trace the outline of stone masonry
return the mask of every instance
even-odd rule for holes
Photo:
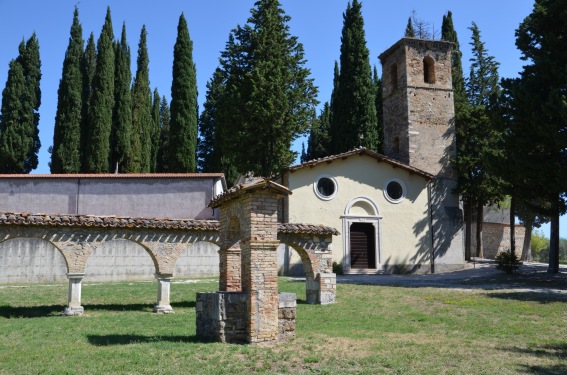
[[[454,46],[451,42],[427,40],[412,38],[403,38],[379,56],[383,67],[384,133],[384,153],[388,156],[429,173],[435,176],[430,185],[431,206],[432,210],[433,255],[432,272],[442,272],[462,268],[464,264],[462,211],[458,195],[453,192],[456,187],[456,174],[451,161],[456,155],[456,147],[451,69],[451,57]]]
[[[272,342],[292,338],[295,334],[295,295],[285,294],[280,298],[277,285],[277,262],[276,249],[280,241],[278,237],[278,200],[291,192],[283,186],[266,179],[251,178],[243,184],[238,185],[211,201],[210,208],[220,208],[221,222],[220,278],[219,285],[222,290],[217,293],[198,293],[197,330],[199,336],[223,342],[241,342],[242,305],[245,301],[245,342],[250,343]],[[307,237],[302,247],[307,270],[311,276],[307,283],[308,294],[311,289],[318,295],[314,299],[320,303],[330,303],[335,301],[336,289],[336,276],[330,272],[332,255],[330,251],[331,236],[337,231],[326,229],[329,233],[316,239]],[[286,242],[296,242],[295,246],[303,241],[287,237]],[[306,247],[312,251],[305,251]]]

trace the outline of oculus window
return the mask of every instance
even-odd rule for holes
[[[314,190],[316,195],[321,199],[326,200],[330,200],[334,198],[338,190],[338,185],[334,177],[326,175],[318,177],[314,184]]]
[[[385,185],[384,190],[384,194],[387,200],[392,203],[400,203],[405,197],[406,193],[406,189],[405,185],[401,180],[397,179],[390,179]]]

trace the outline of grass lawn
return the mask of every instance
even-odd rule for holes
[[[217,279],[203,279],[196,283],[176,283],[172,285],[172,305],[176,314],[156,315],[151,313],[156,293],[156,282],[83,284],[84,315],[80,317],[63,317],[59,315],[66,303],[67,284],[14,287],[0,286],[0,374],[246,374],[250,373],[385,374],[509,374],[524,373],[567,374],[567,294],[474,289],[417,288],[338,284],[338,304],[324,306],[304,304],[304,283],[280,278],[280,291],[296,292],[298,296],[297,338],[290,342],[269,347],[200,342],[195,336],[195,292],[218,290]]]

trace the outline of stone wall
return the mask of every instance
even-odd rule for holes
[[[506,224],[494,223],[489,223],[485,222],[483,225],[483,248],[484,258],[489,259],[494,259],[499,252],[506,251],[510,251],[510,226]],[[515,228],[516,254],[521,257],[525,232],[525,228],[521,225],[516,225]],[[476,226],[473,222],[471,233],[471,253],[476,255]]]

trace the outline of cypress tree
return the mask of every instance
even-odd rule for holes
[[[146,41],[147,35],[145,25],[141,29],[140,39],[138,47],[137,66],[136,74],[132,90],[132,122],[131,145],[131,152],[129,160],[128,171],[134,173],[150,173],[151,148],[152,106],[152,97],[149,79],[149,60]]]
[[[373,82],[375,89],[375,103],[377,122],[377,131],[379,138],[379,142],[378,146],[377,151],[381,153],[383,152],[383,126],[384,122],[383,117],[383,98],[382,83],[377,71],[376,66],[374,66],[373,73]]]
[[[157,162],[159,150],[160,136],[160,113],[161,101],[159,93],[156,87],[153,94],[152,115],[152,127],[150,132],[151,146],[150,173],[157,172]]]
[[[372,80],[372,73],[369,61],[369,52],[366,44],[363,18],[361,12],[361,4],[358,0],[354,0],[351,6],[350,2],[343,16],[344,23],[342,31],[339,81],[337,94],[331,109],[333,113],[331,138],[332,152],[336,154],[348,151],[360,145],[375,151],[379,148],[379,137],[377,129],[377,122],[375,102],[375,90]]]
[[[413,27],[412,17],[409,17],[405,32],[405,37],[409,37],[414,38],[415,36],[415,31]]]
[[[28,173],[38,166],[38,154],[40,147],[39,132],[38,128],[39,120],[38,110],[41,103],[40,81],[41,77],[41,66],[38,41],[35,32],[26,42],[22,41],[19,46],[19,55],[16,60],[12,60],[10,64],[6,86],[2,93],[2,99],[0,123],[0,173]]]
[[[324,157],[329,156],[330,138],[329,131],[331,114],[329,103],[325,102],[322,110],[316,122],[310,131],[309,136],[307,149],[303,162]]]
[[[197,97],[196,69],[192,56],[193,44],[190,38],[187,24],[183,12],[179,19],[176,42],[174,47],[173,76],[171,91],[171,109],[169,159],[168,164],[170,172],[195,172],[197,166],[196,159],[198,110]]]
[[[157,161],[157,172],[168,172],[169,170],[168,164],[169,156],[169,131],[170,113],[167,99],[164,95],[160,102],[160,133],[158,154]]]
[[[457,115],[461,107],[468,104],[467,94],[465,88],[465,82],[462,65],[462,51],[461,53],[457,34],[454,28],[451,11],[449,11],[446,16],[444,14],[442,22],[442,33],[441,38],[446,41],[454,43],[454,48],[452,52],[452,58],[451,62],[452,68],[452,85],[454,94],[455,111]]]
[[[206,83],[207,90],[202,112],[199,118],[199,139],[197,151],[199,171],[204,172],[218,172],[222,170],[220,161],[221,157],[222,149],[218,144],[219,138],[217,135],[219,131],[217,128],[219,124],[217,116],[218,106],[223,94],[224,82],[223,71],[218,67],[213,74],[212,78]]]
[[[130,142],[132,123],[132,101],[130,87],[132,76],[130,68],[131,59],[130,56],[130,48],[126,39],[126,26],[124,22],[121,35],[121,40],[115,44],[115,67],[114,100],[113,117],[111,133],[110,156],[110,169],[116,173],[124,172],[127,159],[130,152]]]
[[[82,99],[83,81],[81,71],[81,63],[83,56],[83,46],[82,27],[79,21],[79,8],[75,7],[69,42],[64,58],[62,77],[59,84],[58,95],[58,102],[54,130],[54,136],[50,167],[51,173],[79,173],[81,168],[80,143],[82,112]]]
[[[86,142],[86,150],[84,171],[91,173],[108,173],[110,169],[109,167],[110,147],[110,137],[112,122],[114,102],[114,81],[115,69],[114,46],[113,42],[114,38],[111,17],[110,8],[107,9],[105,20],[100,36],[97,42],[97,55],[95,71],[92,82],[92,89],[88,117],[88,134]]]
[[[249,172],[268,177],[278,173],[296,159],[296,154],[290,150],[291,142],[302,134],[306,133],[315,119],[314,107],[317,103],[316,98],[317,90],[309,76],[310,72],[305,66],[303,47],[289,31],[290,18],[281,8],[279,1],[273,0],[261,0],[256,2],[246,26],[237,28],[232,32],[221,60],[222,68],[227,75],[227,98],[223,98],[221,118],[223,122],[222,128],[231,134],[231,138],[223,137],[223,151],[234,157],[235,163],[239,172],[244,173]]]
[[[87,170],[86,166],[87,148],[89,137],[89,117],[88,115],[92,93],[92,84],[96,66],[96,47],[94,39],[94,35],[91,31],[81,62],[82,90],[81,121],[80,142],[81,172],[86,172]]]

